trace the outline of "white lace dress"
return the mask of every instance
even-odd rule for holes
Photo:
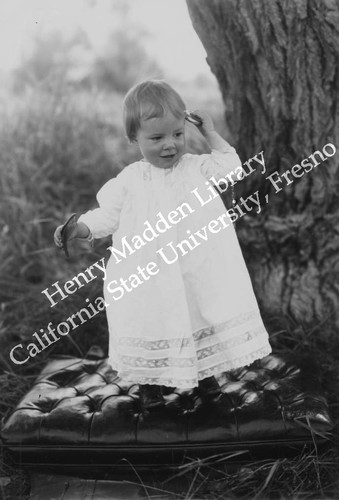
[[[218,179],[242,164],[234,149],[230,147],[222,153],[213,150],[211,154],[199,155],[184,154],[174,168],[160,169],[143,160],[129,165],[115,178],[107,182],[97,194],[99,207],[82,215],[79,219],[88,226],[95,239],[113,234],[114,247],[118,252],[111,255],[106,271],[107,275],[104,285],[104,293],[109,330],[109,356],[112,366],[123,379],[136,383],[155,384],[185,388],[197,386],[200,379],[248,364],[269,354],[271,350],[267,333],[262,321],[250,279],[233,225],[225,214],[226,210],[219,195],[214,198],[207,182],[213,176]]]

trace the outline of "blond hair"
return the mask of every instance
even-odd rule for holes
[[[131,141],[135,140],[142,120],[145,120],[156,117],[162,117],[169,110],[175,117],[184,117],[185,105],[179,94],[168,84],[164,81],[160,80],[148,80],[137,84],[129,90],[125,97],[123,115],[124,125],[127,137]]]

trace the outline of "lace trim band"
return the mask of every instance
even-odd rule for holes
[[[230,361],[226,361],[212,368],[202,370],[197,373],[197,377],[183,378],[176,378],[140,376],[141,377],[133,377],[129,371],[122,371],[118,374],[122,379],[134,384],[152,384],[185,389],[199,386],[198,385],[198,381],[209,376],[216,376],[226,371],[240,368],[251,364],[255,361],[263,358],[267,356],[272,352],[271,347],[268,345],[252,353]]]

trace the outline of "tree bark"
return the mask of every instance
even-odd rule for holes
[[[292,176],[289,184],[282,178],[279,193],[268,177],[276,170],[280,175],[331,142],[336,149],[339,143],[339,74],[338,67],[339,45],[339,3],[334,0],[186,0],[193,25],[207,52],[207,62],[218,80],[225,105],[225,116],[230,132],[230,142],[236,147],[242,162],[263,151],[267,172],[262,174],[260,169],[236,184],[236,198],[246,197],[258,190],[263,207],[261,213],[250,211],[236,223],[236,229],[264,318],[287,317],[308,329],[327,321],[334,327],[339,326],[339,241],[338,180],[339,152],[319,162],[313,161],[311,171],[298,170],[301,177]]]

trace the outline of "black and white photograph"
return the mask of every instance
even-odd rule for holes
[[[0,5],[0,465],[0,500],[336,500],[339,496],[338,408],[339,360],[339,1],[329,0],[1,0]]]

